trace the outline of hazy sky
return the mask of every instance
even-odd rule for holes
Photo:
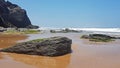
[[[27,10],[28,15],[30,19],[33,24],[38,25],[42,27],[120,27],[120,0],[8,0],[10,1],[17,4],[23,8]]]

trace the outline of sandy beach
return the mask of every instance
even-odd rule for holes
[[[27,40],[25,36],[7,36],[3,36],[5,35],[0,36],[0,41],[3,40],[5,40],[5,42],[0,42],[0,48],[4,48],[16,44],[15,42],[19,40],[19,42],[26,41],[39,38],[44,38],[56,36],[64,36],[69,38],[72,39],[73,42],[72,47],[72,52],[73,53],[58,57],[48,57],[32,55],[19,54],[11,53],[5,53],[1,52],[0,55],[0,67],[3,68],[120,68],[120,58],[119,60],[120,54],[120,40],[117,40],[113,42],[105,43],[92,43],[86,40],[80,39],[81,33],[50,33],[47,33],[43,34],[29,34]],[[9,42],[14,41],[11,43]],[[21,40],[23,41],[20,41]]]
[[[38,0],[32,1],[34,0],[0,0],[0,68],[120,68],[120,0]],[[60,36],[62,37],[57,37]]]

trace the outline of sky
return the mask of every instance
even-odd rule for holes
[[[29,17],[33,25],[39,25],[41,27],[69,27],[86,28],[90,28],[88,27],[97,28],[119,28],[120,26],[120,0],[8,0],[11,1],[13,3],[17,4],[22,8],[26,10]]]

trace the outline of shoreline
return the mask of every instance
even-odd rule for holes
[[[0,63],[4,63],[5,65],[4,61],[9,60],[6,62],[12,63],[13,66],[16,64],[19,66],[20,64],[20,67],[24,68],[30,68],[32,66],[34,68],[42,68],[40,67],[45,68],[79,68],[80,65],[83,68],[118,68],[120,67],[119,62],[120,64],[120,58],[119,60],[120,54],[120,47],[119,43],[120,45],[120,40],[115,41],[114,43],[101,44],[97,45],[99,44],[94,44],[86,43],[86,41],[82,39],[80,39],[81,33],[62,33],[48,34],[50,33],[46,34],[47,33],[43,34],[29,34],[27,38],[23,40],[18,40],[22,42],[25,41],[27,41],[40,38],[47,38],[53,36],[51,37],[56,36],[64,36],[69,38],[73,40],[72,48],[72,52],[73,53],[62,56],[58,57],[48,57],[32,55],[19,54],[11,53],[0,53],[0,56],[3,60],[0,59]],[[10,60],[8,58],[12,58],[13,60],[8,61]],[[12,61],[19,62],[21,62],[19,63],[15,63]],[[21,63],[25,64],[22,66]],[[8,68],[10,67],[8,64],[9,67],[5,67]],[[26,65],[26,67],[24,66],[25,65]],[[7,55],[7,59],[6,58]],[[0,66],[2,66],[1,64]],[[12,67],[13,68],[15,67]]]

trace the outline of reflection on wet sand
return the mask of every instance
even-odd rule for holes
[[[36,66],[38,68],[67,68],[68,64],[69,66],[70,60],[70,54],[68,55],[63,56],[59,57],[50,57],[36,56],[29,55],[19,54],[13,54],[9,53],[9,54],[13,59],[14,57],[14,60],[25,63],[31,65]]]
[[[15,44],[17,42],[15,41],[26,39],[27,37],[28,36],[20,35],[9,35],[5,34],[7,35],[0,34],[0,48],[3,48],[8,47]]]
[[[9,55],[2,53],[4,54],[0,54],[4,56],[2,57],[4,58],[0,59],[0,68],[36,68],[34,67],[29,65],[23,64],[25,63],[15,61],[10,57],[9,56]]]
[[[120,40],[118,39],[117,39],[113,41],[105,43],[107,42],[92,42],[87,39],[82,39],[83,43],[89,45],[96,45],[94,46],[99,45],[107,45],[111,44],[109,45],[114,44],[119,44],[120,42]]]
[[[27,37],[28,36],[20,35],[9,35],[5,34],[4,36],[4,34],[0,34],[0,49],[8,47],[13,45],[17,42],[15,41],[26,39]],[[0,52],[0,59],[4,58],[3,57],[3,56]]]
[[[0,55],[0,59],[2,59],[3,58],[1,52]]]
[[[34,67],[29,65],[23,64],[25,63],[15,61],[8,55],[6,54],[8,53],[1,53],[0,51],[0,68],[36,68]],[[6,35],[0,34],[0,49],[8,47],[13,45],[16,44],[16,41],[25,39],[26,38],[28,37],[21,35]]]
[[[120,47],[119,43],[120,45],[120,40],[116,40],[115,42],[105,43],[93,43],[83,40],[79,38],[80,36],[80,34],[69,34],[66,33],[62,34],[56,34],[54,35],[61,36],[65,36],[71,38],[73,41],[72,50],[74,51],[70,54],[58,57],[47,57],[43,56],[27,55],[21,54],[7,53],[3,54],[5,53],[0,53],[0,68],[120,68],[120,58],[119,60],[120,54]],[[35,38],[41,37],[45,36],[46,38],[47,36],[48,35],[35,35],[37,36],[31,35]],[[14,38],[18,38],[21,39],[17,36],[16,36],[11,39],[10,39],[3,43],[4,44],[8,41],[14,39]],[[8,43],[4,46],[0,44],[0,47],[4,47],[9,45],[10,47],[10,44]],[[1,38],[0,40],[4,39],[8,39],[9,37],[8,38],[4,37],[5,38]],[[53,34],[49,34],[48,36],[54,36],[53,35]],[[1,41],[0,43],[2,43]],[[15,42],[14,43],[15,45]]]

